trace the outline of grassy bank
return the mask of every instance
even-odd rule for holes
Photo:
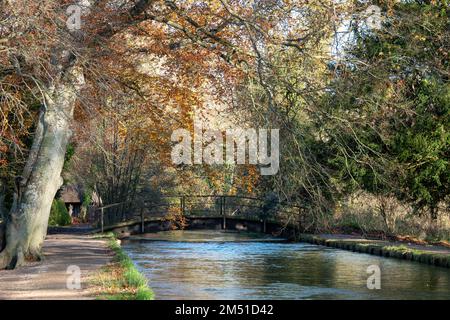
[[[406,245],[395,245],[384,242],[358,240],[348,239],[327,239],[326,237],[322,236],[306,234],[300,234],[300,241],[342,249],[351,251],[401,259],[419,262],[437,266],[450,268],[450,254],[446,253],[439,253],[416,249],[407,247]]]
[[[102,300],[153,300],[154,296],[153,292],[148,286],[147,279],[136,268],[132,261],[122,249],[114,234],[110,233],[98,237],[107,239],[110,248],[115,254],[112,263],[102,268],[102,269],[99,273],[95,275],[91,281],[95,295]]]

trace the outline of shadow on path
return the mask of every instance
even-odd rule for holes
[[[113,254],[109,249],[105,241],[94,239],[88,235],[69,233],[71,234],[57,234],[49,235],[45,240],[43,249],[44,253],[44,260],[40,262],[34,262],[14,270],[0,270],[0,299],[69,299],[73,300],[84,299],[93,299],[88,287],[88,278],[97,270],[111,261]],[[72,290],[67,288],[67,281],[72,274],[67,272],[69,266],[79,266],[81,273],[81,289]]]

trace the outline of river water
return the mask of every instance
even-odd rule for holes
[[[418,263],[363,254],[303,243],[268,242],[267,238],[261,239],[254,235],[213,231],[174,231],[145,235],[146,240],[131,240],[123,243],[123,248],[149,280],[157,299],[361,299],[450,299],[450,270]],[[379,266],[381,273],[381,289],[368,290],[367,279],[373,274],[368,272],[368,266]]]

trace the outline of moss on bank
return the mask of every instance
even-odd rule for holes
[[[413,261],[437,266],[450,268],[450,255],[445,253],[437,253],[414,249],[403,245],[387,245],[384,243],[378,243],[368,240],[366,243],[360,240],[338,239],[327,239],[321,236],[306,234],[300,234],[300,241],[337,248],[351,251],[401,259]]]
[[[100,272],[94,276],[91,282],[94,292],[98,299],[105,300],[153,300],[154,296],[153,292],[148,286],[148,282],[144,275],[139,272],[132,261],[122,249],[114,234],[109,233],[96,236],[98,238],[107,238],[109,247],[115,254],[112,263],[102,268]]]

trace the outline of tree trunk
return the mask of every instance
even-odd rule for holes
[[[0,176],[0,222],[2,222],[6,217],[5,207],[4,203],[6,194],[6,183]]]
[[[61,171],[63,167],[67,145],[71,135],[70,125],[73,119],[73,112],[77,94],[83,81],[82,73],[73,66],[65,78],[61,79],[59,84],[47,90],[45,100],[45,108],[39,119],[40,123],[37,128],[30,154],[21,179],[17,184],[15,199],[6,225],[6,246],[0,254],[0,269],[7,268],[14,268],[23,264],[25,260],[36,260],[41,258],[41,248],[46,235],[49,216],[52,202],[57,191],[62,185]]]
[[[433,224],[436,224],[438,219],[438,212],[437,207],[434,206],[430,208],[430,214],[431,220]]]
[[[3,249],[5,244],[5,222],[6,216],[5,207],[4,203],[6,194],[6,183],[1,177],[0,180],[0,253]]]

